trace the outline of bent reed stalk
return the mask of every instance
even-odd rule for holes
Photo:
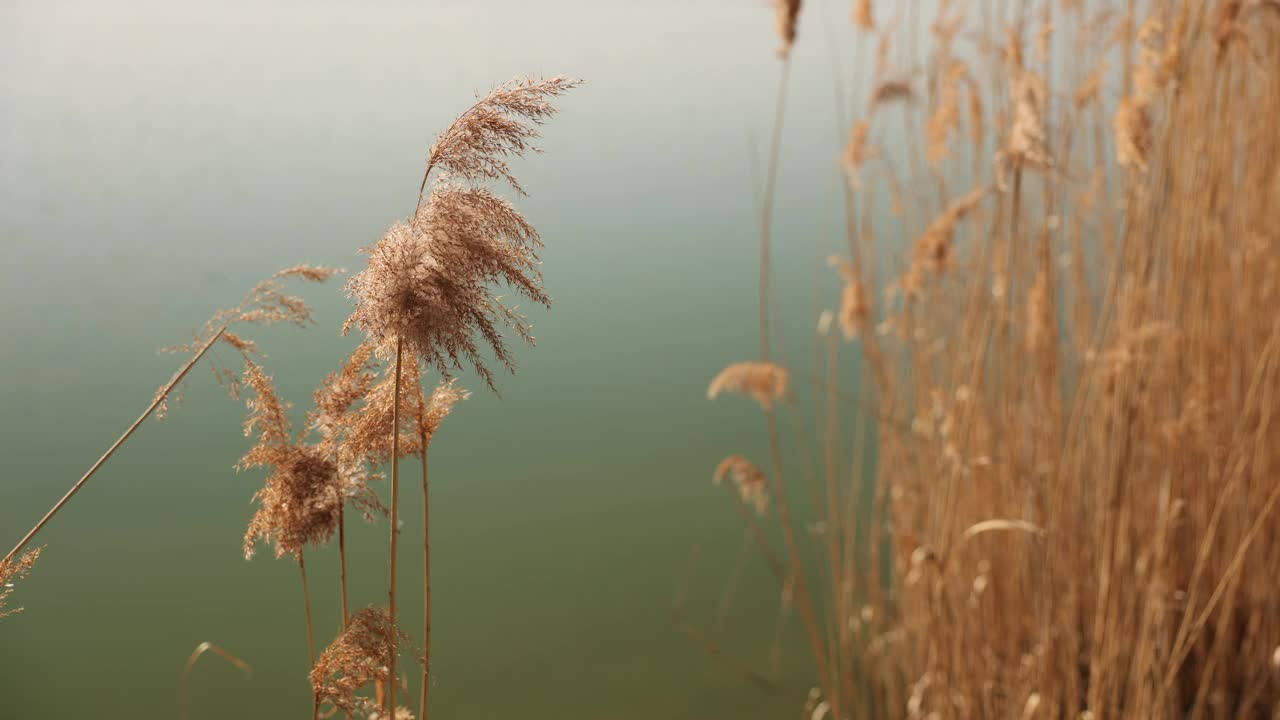
[[[155,411],[168,399],[169,395],[222,336],[227,331],[227,325],[222,325],[179,370],[170,381],[160,388],[152,402],[133,423],[103,454],[85,473],[24,536],[3,558],[3,562],[9,562],[30,543],[43,528],[71,499],[85,484]]]

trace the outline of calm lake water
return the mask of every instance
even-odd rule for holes
[[[708,477],[722,456],[764,449],[760,419],[746,402],[705,400],[706,381],[726,363],[756,355],[756,252],[751,147],[767,138],[778,72],[771,12],[763,1],[545,2],[63,2],[5,2],[0,15],[0,539],[6,550],[136,416],[179,363],[156,348],[185,341],[210,314],[280,267],[302,262],[360,268],[358,249],[411,209],[430,138],[481,91],[518,73],[575,74],[589,80],[545,131],[544,154],[517,167],[530,196],[519,204],[546,238],[545,273],[554,308],[532,311],[539,347],[518,350],[519,375],[500,378],[501,400],[464,377],[477,396],[457,409],[433,445],[434,711],[440,718],[778,718],[798,715],[811,675],[795,619],[786,628],[777,694],[754,689],[682,636],[669,620],[670,602],[695,546],[700,548],[689,589],[688,614],[709,632],[743,537],[736,513]],[[39,538],[49,546],[36,572],[11,599],[28,610],[0,624],[0,718],[175,718],[179,677],[188,652],[206,639],[231,650],[254,666],[251,679],[207,656],[192,678],[192,718],[306,716],[306,649],[297,566],[264,553],[246,563],[239,546],[261,475],[232,469],[248,444],[240,429],[243,410],[201,369],[165,422],[147,424]],[[792,78],[777,222],[779,303],[799,358],[816,315],[814,275],[841,240],[835,157],[841,140],[832,92],[831,51],[853,66],[847,3],[808,3]],[[311,390],[354,344],[337,331],[350,307],[337,284],[307,289],[319,325],[257,333],[281,392],[305,410]],[[752,561],[720,639],[732,656],[769,672],[779,595],[762,562]],[[352,588],[356,605],[384,600],[384,524],[353,529]],[[409,466],[404,552],[406,627],[418,638],[419,500]],[[331,638],[337,622],[336,551],[309,559],[320,644]]]

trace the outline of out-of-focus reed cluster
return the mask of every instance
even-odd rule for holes
[[[1280,422],[1280,105],[1280,5],[1268,2],[942,2],[928,20],[917,5],[854,3],[856,49],[874,42],[876,58],[853,81],[864,98],[838,159],[844,167],[848,252],[833,260],[843,287],[814,345],[827,368],[810,382],[792,380],[799,399],[772,404],[745,378],[788,377],[780,364],[733,364],[711,387],[750,392],[762,403],[771,444],[770,501],[779,511],[764,536],[789,546],[781,590],[804,622],[819,682],[806,708],[813,718],[1263,718],[1280,708]],[[819,449],[812,516],[786,513],[788,489],[806,475],[780,455],[806,452],[780,441],[775,414],[813,411]]]

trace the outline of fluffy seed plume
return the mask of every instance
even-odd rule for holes
[[[779,56],[784,59],[788,57],[796,39],[798,17],[801,7],[801,0],[774,0],[776,25],[776,30],[780,40],[780,45],[777,51]]]
[[[277,558],[298,554],[306,545],[327,543],[337,529],[340,507],[345,500],[338,466],[320,445],[308,445],[291,438],[287,413],[289,406],[278,397],[271,379],[256,362],[246,361],[244,384],[255,393],[247,402],[250,412],[245,424],[246,437],[258,433],[257,443],[239,460],[238,469],[271,468],[263,488],[253,496],[260,507],[251,520],[245,535],[243,548],[246,559],[253,557],[257,541],[275,542]]]
[[[834,255],[828,258],[828,265],[836,268],[844,282],[838,316],[842,332],[846,340],[851,340],[857,337],[866,326],[870,315],[870,307],[866,288],[854,266],[841,258]]]
[[[909,81],[905,80],[887,80],[879,84],[873,89],[869,103],[873,112],[882,105],[898,101],[909,102],[914,99],[914,92]]]
[[[455,378],[440,383],[426,400],[419,405],[421,409],[415,419],[421,442],[429,444],[442,422],[452,411],[455,404],[470,397],[470,392],[458,387]]]
[[[935,166],[949,154],[948,137],[960,125],[960,88],[968,73],[967,64],[958,60],[950,63],[941,84],[940,99],[927,124],[927,145],[926,156],[929,162]]]
[[[449,177],[472,182],[498,180],[508,183],[521,195],[524,191],[510,170],[508,160],[538,149],[532,144],[538,137],[537,126],[554,116],[558,110],[551,100],[582,84],[581,80],[560,76],[547,79],[519,77],[496,87],[455,120],[438,136],[429,153],[427,175],[435,168],[439,168]]]
[[[851,127],[849,140],[842,155],[842,164],[852,180],[864,163],[874,155],[874,148],[869,146],[870,123],[866,118],[857,122]]]
[[[1046,273],[1042,271],[1037,274],[1032,287],[1029,292],[1026,307],[1027,319],[1024,339],[1027,352],[1036,352],[1050,339],[1052,330],[1053,321],[1051,299],[1049,292],[1049,279]]]
[[[713,484],[719,486],[727,476],[732,480],[741,500],[754,508],[758,515],[762,516],[767,512],[768,500],[766,477],[758,467],[741,455],[732,455],[720,462],[713,476]]]
[[[391,461],[393,449],[392,425],[394,417],[395,385],[395,363],[388,363],[380,379],[375,382],[365,396],[363,404],[352,412],[344,428],[343,451],[352,457],[374,466],[382,465]],[[401,375],[399,449],[401,457],[412,456],[421,450],[419,438],[421,434],[415,426],[416,419],[424,417],[426,401],[421,390],[420,363],[415,355],[406,353],[402,361]]]
[[[1140,172],[1145,172],[1148,165],[1147,161],[1152,143],[1152,133],[1150,117],[1146,101],[1136,96],[1123,98],[1113,120],[1116,142],[1117,160],[1121,165]]]
[[[314,410],[308,415],[308,427],[318,433],[322,439],[337,448],[339,438],[356,408],[369,394],[377,379],[376,363],[373,357],[373,347],[368,343],[361,343],[344,363],[340,371],[328,374],[313,396]]]
[[[769,362],[738,362],[730,365],[720,372],[711,382],[708,389],[708,398],[713,399],[725,392],[734,392],[749,396],[766,409],[772,408],[773,401],[786,396],[789,380],[789,374],[785,368]]]
[[[545,306],[550,304],[538,267],[541,241],[534,227],[509,203],[478,183],[501,179],[523,194],[506,161],[532,149],[537,126],[556,112],[551,100],[579,84],[576,80],[558,77],[548,80],[518,79],[495,89],[451,124],[433,144],[418,206],[412,218],[392,226],[376,244],[363,250],[369,257],[368,267],[349,281],[346,292],[358,302],[343,331],[358,327],[384,355],[401,339],[409,352],[447,376],[467,363],[493,388],[493,376],[481,356],[487,349],[509,370],[515,368],[501,332],[509,328],[531,344],[531,328],[519,311],[492,294],[492,287],[505,285],[521,297]],[[427,179],[436,167],[444,173],[427,192]]]
[[[374,682],[388,683],[386,660],[403,643],[409,642],[407,636],[393,625],[386,609],[378,607],[368,607],[353,614],[347,626],[318,658],[310,673],[311,684],[320,703],[328,703],[340,710],[371,717],[380,710],[374,699],[357,693]],[[397,710],[397,718],[402,716]]]
[[[956,226],[977,206],[987,192],[987,188],[977,188],[955,201],[941,214],[936,218],[916,241],[912,263],[902,281],[903,289],[909,297],[917,297],[922,289],[927,271],[938,275],[946,270],[950,262],[955,230]]]
[[[1047,148],[1043,116],[1046,94],[1043,80],[1037,74],[1018,68],[1013,74],[1010,83],[1010,95],[1014,103],[1014,116],[1009,139],[1004,154],[1017,165],[1037,169],[1046,169],[1053,164]]]
[[[31,571],[44,546],[28,551],[15,559],[0,561],[0,619],[20,612],[24,609],[20,607],[9,610],[4,609],[7,598],[13,593],[16,581],[25,578]]]
[[[231,327],[243,324],[270,325],[285,323],[303,327],[313,323],[311,307],[301,297],[287,293],[283,284],[290,279],[316,283],[325,282],[345,270],[320,266],[298,265],[282,269],[253,287],[236,306],[219,310],[209,319],[189,343],[160,348],[160,352],[198,356],[211,343],[218,340],[230,346],[247,360],[257,352],[254,342],[230,331]],[[233,397],[239,398],[240,385],[237,373],[213,364],[212,369],[215,376]],[[181,396],[170,392],[157,410],[157,416],[163,419],[167,413],[169,401],[179,401]],[[167,389],[161,388],[160,393],[165,393]]]
[[[1082,109],[1098,97],[1108,67],[1105,61],[1100,61],[1095,68],[1078,86],[1075,97],[1075,105],[1077,109]]]
[[[859,28],[865,31],[873,31],[875,28],[873,8],[871,0],[855,0],[853,12],[853,22]]]

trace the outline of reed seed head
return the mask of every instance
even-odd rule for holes
[[[754,508],[757,514],[763,516],[768,510],[768,495],[766,477],[758,467],[741,455],[731,455],[719,463],[713,476],[713,485],[721,485],[727,476],[731,479],[742,501]]]
[[[875,30],[874,14],[871,0],[855,0],[853,12],[853,23],[860,29],[866,31],[871,31]]]
[[[244,553],[247,560],[253,556],[257,541],[275,542],[277,558],[300,553],[305,546],[322,544],[328,541],[336,531],[344,498],[343,477],[324,445],[305,444],[292,438],[287,417],[288,404],[279,399],[270,377],[254,362],[246,361],[244,384],[255,393],[247,402],[250,412],[245,424],[245,436],[257,433],[257,442],[240,460],[238,469],[265,467],[271,470],[263,488],[253,495],[259,507],[251,520],[244,538]]]
[[[777,33],[780,40],[780,45],[777,51],[779,56],[784,59],[788,58],[796,40],[798,16],[801,8],[801,0],[774,0]]]
[[[320,703],[328,703],[337,709],[371,718],[380,711],[374,699],[358,694],[371,683],[389,683],[389,670],[386,664],[387,658],[398,652],[401,645],[408,642],[408,637],[393,624],[387,610],[381,607],[368,607],[354,613],[350,618],[347,626],[322,653],[311,670],[310,677],[312,687]],[[396,717],[401,718],[401,712],[397,710]]]
[[[406,350],[445,375],[467,363],[493,388],[493,376],[480,355],[487,349],[511,371],[514,367],[501,330],[510,329],[532,344],[531,327],[517,310],[490,293],[494,285],[504,285],[520,296],[545,306],[550,304],[538,267],[541,242],[534,227],[506,201],[479,184],[489,181],[504,181],[521,194],[525,192],[512,174],[507,160],[533,150],[538,126],[557,112],[552,100],[582,82],[558,76],[550,79],[517,78],[492,90],[446,128],[431,147],[422,195],[412,217],[391,227],[377,243],[363,251],[369,256],[368,267],[349,281],[346,292],[358,302],[343,331],[358,327],[385,358],[403,341]],[[427,189],[427,180],[437,167],[444,173]]]
[[[23,608],[19,607],[6,610],[5,605],[7,598],[13,593],[16,582],[27,577],[44,548],[43,546],[31,550],[13,559],[0,561],[0,619],[22,612]]]
[[[789,375],[785,368],[769,362],[740,362],[729,365],[713,379],[708,389],[708,398],[713,399],[725,391],[748,395],[765,409],[771,409],[774,400],[784,397],[788,391]]]

